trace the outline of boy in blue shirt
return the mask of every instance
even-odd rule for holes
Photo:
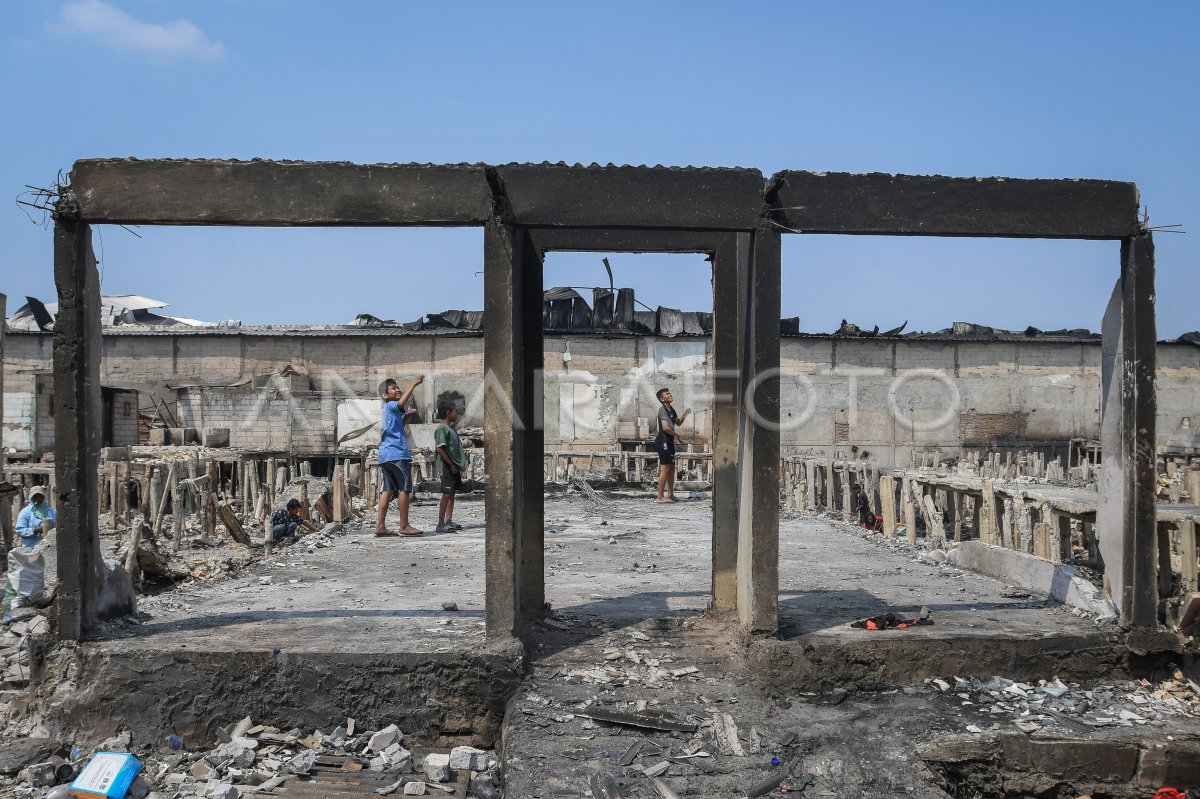
[[[424,376],[419,374],[404,393],[400,391],[395,380],[389,377],[380,386],[380,394],[383,401],[381,442],[378,452],[378,460],[384,483],[383,491],[379,497],[376,536],[420,536],[424,534],[409,523],[409,504],[413,486],[411,471],[411,455],[408,448],[404,428],[405,407],[415,388],[423,382]],[[396,497],[400,520],[400,529],[398,533],[387,530],[384,522],[392,496]]]

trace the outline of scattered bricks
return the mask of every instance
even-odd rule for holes
[[[374,752],[378,753],[404,738],[396,724],[391,724],[371,736],[368,745],[368,750]]]
[[[31,787],[36,788],[55,785],[58,765],[53,762],[43,762],[26,767],[21,773],[20,778]]]
[[[218,778],[218,772],[207,760],[202,758],[194,763],[190,770],[191,776],[199,782],[212,780]]]
[[[403,788],[403,795],[418,796],[426,795],[426,784],[421,781],[413,781],[405,784]]]
[[[205,448],[213,448],[228,447],[230,443],[230,428],[204,428],[202,443]]]
[[[459,746],[452,749],[449,755],[449,767],[454,770],[475,771],[485,771],[488,767],[488,757],[487,753],[477,748],[465,746]]]
[[[437,783],[445,782],[450,779],[449,754],[431,753],[426,756],[423,763],[423,771],[429,781]]]
[[[394,743],[384,750],[381,756],[385,763],[385,770],[390,771],[402,771],[407,769],[411,762],[411,752],[403,747],[398,743]]]
[[[307,774],[314,766],[318,757],[317,751],[308,749],[298,754],[287,763],[287,770],[294,774]]]
[[[256,757],[255,752],[241,743],[244,739],[239,738],[231,742],[223,744],[217,749],[215,756],[222,762],[228,762],[232,767],[244,769],[253,767]]]
[[[470,779],[468,790],[468,795],[477,799],[498,799],[499,792],[492,778],[487,775],[480,775]]]

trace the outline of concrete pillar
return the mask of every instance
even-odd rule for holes
[[[98,534],[98,469],[101,438],[102,405],[100,383],[100,364],[102,353],[99,276],[91,242],[90,226],[74,220],[58,218],[54,234],[54,275],[59,301],[53,336],[54,358],[55,465],[58,489],[53,499],[58,519],[58,632],[61,639],[80,641],[99,620],[99,599],[104,577]]]
[[[954,541],[960,542],[962,538],[963,495],[959,491],[947,489],[947,497],[951,520],[951,530]]]
[[[778,629],[779,545],[779,387],[781,286],[781,246],[779,230],[761,227],[752,234],[738,233],[738,298],[741,315],[739,351],[744,407],[740,428],[738,472],[739,500],[739,529],[737,581],[739,621],[747,631],[773,633]]]
[[[713,255],[713,333],[714,393],[712,416],[713,440],[712,608],[717,611],[733,611],[737,605],[738,491],[738,453],[740,390],[739,352],[738,253],[739,237],[730,234]]]
[[[541,612],[544,602],[543,456],[542,403],[542,261],[523,231],[494,218],[484,228],[484,316],[485,320],[484,353],[485,385],[484,436],[490,474],[485,494],[487,522],[485,537],[486,628],[489,635],[515,635],[529,615]]]
[[[12,516],[12,503],[10,499],[2,499],[0,503],[0,534],[3,538],[3,545],[5,554],[12,547],[14,540],[14,524]],[[4,333],[6,314],[6,295],[0,292],[0,419],[3,419],[3,393]],[[5,460],[4,449],[0,445],[0,482],[4,482],[5,474]]]
[[[1157,582],[1155,468],[1156,401],[1154,384],[1156,364],[1156,325],[1154,311],[1154,252],[1151,234],[1145,233],[1123,240],[1121,251],[1121,272],[1102,322],[1102,408],[1101,441],[1104,465],[1100,471],[1097,534],[1110,595],[1120,611],[1123,624],[1150,629],[1157,625]]]

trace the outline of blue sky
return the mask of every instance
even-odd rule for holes
[[[77,158],[119,156],[446,162],[566,161],[729,166],[984,176],[1108,178],[1138,182],[1153,225],[1181,223],[1189,234],[1157,236],[1159,337],[1200,328],[1200,225],[1198,4],[1089,2],[937,3],[430,3],[233,0],[181,3],[162,0],[80,0],[0,4],[0,76],[5,110],[0,185],[14,199],[26,184],[48,185]],[[477,230],[285,230],[141,228],[142,239],[106,226],[98,239],[105,293],[148,293],[184,316],[258,323],[343,323],[361,311],[406,321],[443,308],[481,308],[481,233]],[[1119,267],[1115,242],[785,236],[783,314],[800,316],[803,330],[833,330],[843,317],[867,326],[937,329],[962,320],[1013,328],[1097,327]],[[13,204],[0,215],[0,288],[14,308],[28,294],[52,301],[51,235]],[[710,277],[698,257],[615,255],[616,277],[652,306],[711,309]],[[547,284],[591,285],[606,282],[599,254],[550,256]]]

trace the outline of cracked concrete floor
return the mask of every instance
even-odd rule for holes
[[[483,637],[484,537],[483,502],[462,499],[457,510],[463,531],[415,538],[375,538],[363,522],[352,522],[326,546],[312,547],[313,537],[279,548],[236,575],[139,599],[141,623],[112,626],[110,646],[201,647],[214,651],[280,647],[307,652],[430,652],[475,647]],[[845,626],[853,620],[883,612],[914,613],[923,605],[933,610],[936,626],[906,631],[907,636],[1037,636],[1094,632],[1094,627],[1060,607],[1034,598],[1010,598],[997,580],[919,561],[911,548],[831,519],[785,517],[781,522],[780,563],[781,638],[805,635],[863,635]],[[546,598],[557,612],[627,624],[649,619],[696,617],[705,610],[711,582],[711,501],[699,498],[663,506],[641,497],[602,497],[599,504],[576,494],[546,498]],[[413,508],[413,523],[432,530],[437,506],[426,500]],[[458,611],[442,610],[445,602],[456,603]]]

